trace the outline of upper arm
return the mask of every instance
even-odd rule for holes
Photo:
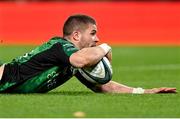
[[[72,66],[73,65],[75,67],[82,68],[80,67],[85,67],[83,66],[87,63],[86,62],[85,58],[83,58],[82,54],[78,52],[75,52],[77,53],[73,53],[70,57],[69,60]]]
[[[61,66],[63,62],[63,64],[71,65],[70,59],[71,55],[77,52],[79,50],[73,46],[75,45],[69,44],[71,43],[67,44],[69,43],[65,44],[61,44],[59,43],[54,46],[55,48],[54,49],[56,50],[53,55],[54,56],[56,57],[57,61]]]

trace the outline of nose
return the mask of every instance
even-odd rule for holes
[[[99,42],[99,39],[96,35],[95,42]]]

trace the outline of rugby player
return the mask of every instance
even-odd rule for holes
[[[63,28],[63,37],[54,37],[47,42],[37,47],[30,52],[18,57],[14,59],[10,62],[1,65],[0,70],[0,92],[3,93],[44,93],[49,91],[61,85],[76,75],[75,69],[84,67],[91,66],[97,63],[105,56],[111,61],[112,57],[111,47],[105,43],[98,45],[97,44],[99,40],[97,36],[97,28],[96,21],[92,17],[85,15],[80,14],[78,15],[73,15],[68,18],[65,22]],[[96,85],[82,80],[77,77],[80,81],[94,92],[111,93],[129,93],[142,94],[165,93],[175,93],[177,88],[170,88],[164,87],[149,89],[137,88],[129,87],[119,83],[112,81],[102,85]]]

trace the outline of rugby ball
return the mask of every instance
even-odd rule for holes
[[[95,66],[83,68],[79,68],[78,71],[83,78],[89,82],[99,84],[104,84],[108,82],[112,79],[112,75],[113,71],[112,72],[112,67],[109,61],[106,57],[103,57],[101,61],[97,64]]]

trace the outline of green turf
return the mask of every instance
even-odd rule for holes
[[[48,93],[44,94],[0,94],[0,117],[68,117],[73,117],[73,113],[77,111],[82,111],[86,113],[86,117],[111,117],[115,118],[120,117],[160,117],[180,117],[180,110],[179,106],[180,102],[180,94],[155,94],[147,95],[119,94],[98,94],[94,93],[89,90],[84,86],[77,80],[77,79],[73,78],[62,86]],[[130,86],[148,88],[164,86],[177,87],[178,91],[180,88],[180,47],[113,47],[113,68],[114,72],[113,79],[114,80],[119,82]],[[19,55],[21,55],[33,48],[33,46],[0,46],[0,58],[2,61],[7,62],[11,59]]]

